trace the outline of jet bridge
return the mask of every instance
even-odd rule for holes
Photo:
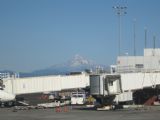
[[[120,94],[122,92],[121,87],[121,78],[119,74],[92,74],[94,75],[90,75],[90,94],[101,104],[109,105],[113,104],[113,101],[117,94]]]

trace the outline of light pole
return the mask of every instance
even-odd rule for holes
[[[136,26],[136,19],[134,19],[133,23],[134,21],[134,56],[136,56],[136,30],[135,32]]]
[[[145,28],[145,48],[147,48],[147,28],[145,26],[144,30]]]
[[[116,14],[118,15],[119,21],[119,34],[118,47],[119,51],[118,52],[120,57],[121,53],[121,16],[125,15],[127,12],[126,11],[127,7],[123,6],[115,6],[112,8],[116,10]]]

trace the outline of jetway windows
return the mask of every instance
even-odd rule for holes
[[[144,65],[142,64],[135,64],[135,68],[144,68]]]

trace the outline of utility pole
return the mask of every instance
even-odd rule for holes
[[[126,11],[127,7],[123,6],[121,6],[117,5],[119,6],[115,6],[112,8],[116,10],[116,14],[118,15],[119,21],[119,33],[118,46],[119,51],[118,52],[120,57],[121,53],[121,16],[122,16],[128,13]]]

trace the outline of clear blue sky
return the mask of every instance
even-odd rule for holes
[[[78,54],[94,61],[97,63],[108,65],[116,63],[116,57],[118,54],[118,18],[112,7],[118,5],[127,6],[127,15],[122,17],[122,33],[121,50],[123,54],[127,52],[129,55],[133,55],[133,19],[136,19],[136,46],[138,55],[142,55],[144,46],[144,28],[147,27],[148,31],[148,47],[152,47],[153,34],[156,34],[156,47],[160,47],[160,13],[159,15],[160,7],[160,0],[0,0],[0,66],[0,70],[13,70],[18,72],[23,71],[27,72],[48,67],[57,64],[66,62],[76,54]]]

